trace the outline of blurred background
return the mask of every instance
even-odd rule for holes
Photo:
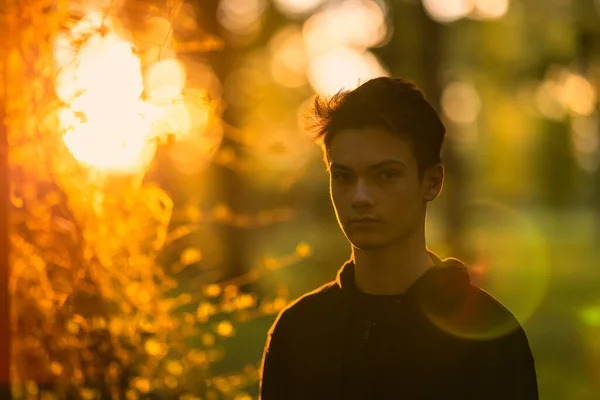
[[[442,116],[448,131],[442,156],[447,174],[443,192],[428,210],[427,246],[442,257],[456,256],[467,263],[472,281],[506,305],[525,327],[536,361],[541,399],[598,399],[600,388],[600,130],[598,96],[600,77],[600,0],[140,0],[33,0],[22,5],[5,0],[2,23],[5,131],[8,141],[11,279],[4,289],[11,295],[12,375],[14,398],[78,398],[253,399],[258,395],[258,370],[268,328],[287,302],[331,280],[351,252],[332,211],[321,151],[303,125],[303,115],[316,94],[329,95],[378,76],[401,76],[415,81]]]

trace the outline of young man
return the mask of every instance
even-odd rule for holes
[[[330,195],[340,227],[352,246],[351,258],[342,267],[335,280],[303,296],[281,312],[269,333],[263,359],[260,393],[262,400],[323,399],[467,399],[490,400],[538,399],[535,365],[525,332],[512,314],[488,293],[471,285],[467,268],[454,258],[442,260],[427,249],[425,239],[426,205],[438,196],[443,185],[444,169],[439,156],[446,130],[434,109],[415,85],[403,79],[379,78],[369,81],[352,91],[340,93],[328,99],[317,98],[312,109],[316,138],[322,140],[325,160],[330,177]]]

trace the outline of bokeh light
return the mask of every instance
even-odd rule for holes
[[[153,64],[145,71],[143,80],[144,82],[145,93],[148,98],[157,99],[172,99],[178,97],[185,86],[186,82],[186,71],[184,66],[176,59],[164,59]]]
[[[217,18],[220,24],[230,32],[237,35],[250,35],[255,33],[260,29],[262,17],[267,5],[267,0],[220,0],[217,12]]]
[[[223,132],[221,124],[213,111],[213,107],[209,102],[206,90],[192,89],[184,89],[183,96],[185,110],[189,119],[189,125],[187,132],[183,137],[179,137],[169,148],[169,156],[172,163],[178,171],[184,174],[194,174],[206,168],[212,160],[221,143],[223,136]]]
[[[441,101],[444,114],[453,122],[459,124],[467,124],[475,122],[481,109],[481,100],[474,86],[468,83],[462,82],[452,82],[444,88]]]
[[[431,18],[441,23],[450,23],[466,17],[483,20],[496,19],[503,17],[507,12],[510,4],[509,0],[422,0],[424,8]]]
[[[578,74],[571,73],[567,71],[563,71],[560,82],[561,86],[560,99],[564,105],[570,109],[574,113],[581,115],[590,115],[596,108],[597,99],[596,90],[588,80],[582,76]]]
[[[307,83],[306,72],[308,60],[300,28],[293,26],[288,26],[281,30],[273,37],[269,43],[269,47],[271,55],[271,73],[275,81],[284,87],[293,88],[302,86]]]
[[[388,76],[388,73],[373,54],[369,52],[360,52],[347,48],[343,48],[322,55],[312,60],[309,65],[308,74],[309,81],[317,93],[325,95],[330,95],[335,93],[342,89],[349,90],[355,88],[369,79],[381,76]]]
[[[506,14],[509,8],[509,0],[473,0],[474,5],[472,13],[472,17],[479,19],[495,19],[500,18]]]
[[[575,157],[580,167],[586,171],[593,172],[597,170],[600,164],[600,136],[598,126],[598,118],[596,113],[589,116],[575,116],[571,122],[571,140]]]
[[[303,26],[303,36],[310,56],[317,56],[335,49],[348,47],[360,51],[379,45],[386,38],[388,30],[384,11],[378,4],[370,0],[349,0],[349,1],[333,3],[308,19]]]
[[[589,115],[596,109],[597,103],[597,91],[590,81],[585,77],[572,71],[565,67],[554,65],[549,67],[545,78],[538,88],[535,99],[538,110],[546,117],[555,120],[561,120],[569,114],[578,115]]]
[[[273,0],[273,4],[277,7],[277,9],[285,15],[292,18],[297,17],[301,17],[313,11],[328,0]]]
[[[429,14],[431,18],[439,22],[446,23],[453,22],[469,15],[474,8],[473,0],[422,0],[425,11]]]
[[[551,81],[544,81],[537,89],[535,93],[535,103],[538,111],[545,117],[552,120],[562,120],[566,115],[566,111],[562,103],[559,99],[557,94],[558,88],[556,83]]]

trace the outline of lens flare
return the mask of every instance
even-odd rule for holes
[[[510,310],[521,324],[528,320],[543,300],[546,294],[550,277],[550,269],[549,252],[542,234],[532,219],[510,207],[492,200],[480,199],[469,204],[466,213],[469,217],[464,230],[465,243],[469,243],[476,258],[468,267],[471,280],[474,285],[481,288],[498,300]],[[433,312],[427,314],[431,321],[443,329],[456,336],[478,339],[489,339],[504,336],[517,328],[516,321],[509,319],[488,321],[482,326],[477,315],[481,310],[476,303],[468,304],[449,318],[441,318]]]

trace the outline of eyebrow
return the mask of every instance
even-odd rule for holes
[[[368,167],[367,169],[371,170],[376,169],[393,164],[398,165],[406,169],[406,165],[402,162],[398,160],[392,159],[388,159],[375,164]],[[335,163],[330,164],[330,169],[348,170],[349,171],[353,169],[349,167],[341,164]]]

